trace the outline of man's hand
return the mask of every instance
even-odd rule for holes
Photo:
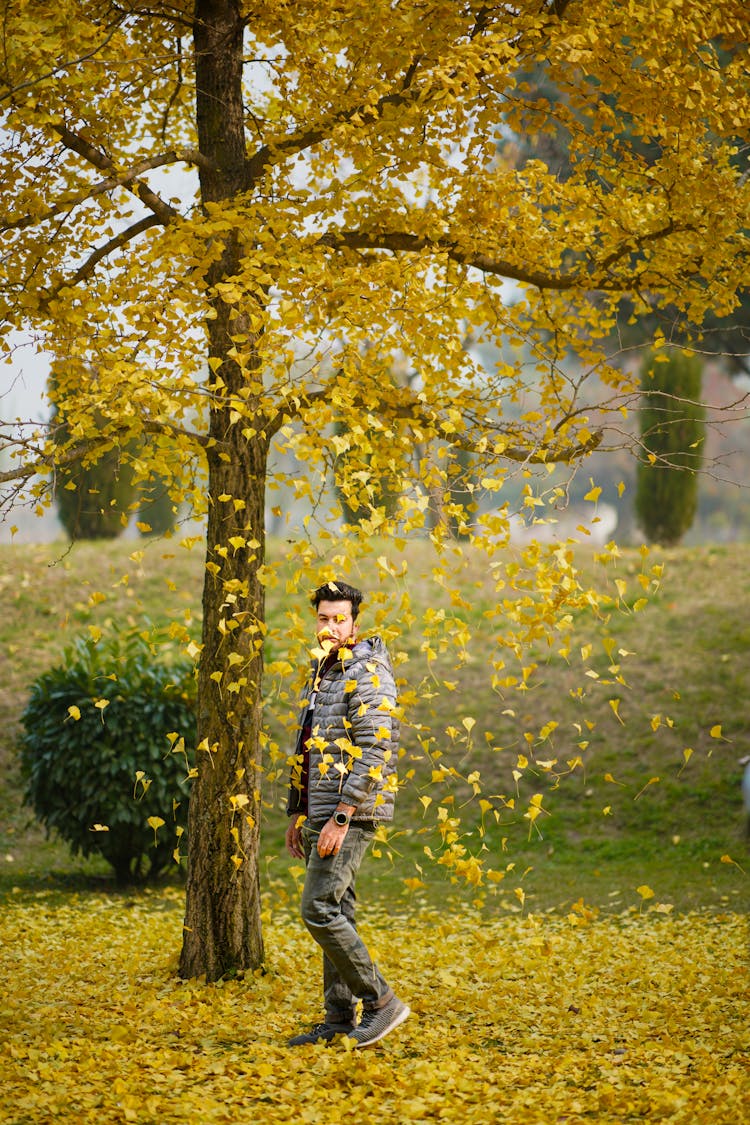
[[[285,835],[286,847],[290,854],[295,858],[304,858],[304,852],[302,844],[302,829],[299,823],[300,817],[295,816],[290,819]]]
[[[348,825],[337,826],[332,819],[327,821],[321,830],[318,840],[317,848],[319,856],[324,857],[328,855],[336,855],[339,851],[348,831]]]

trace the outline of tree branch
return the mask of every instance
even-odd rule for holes
[[[80,460],[87,454],[112,443],[119,433],[131,438],[132,434],[123,426],[102,434],[94,438],[81,442],[56,454],[38,452],[34,459],[9,470],[0,471],[0,483],[24,480],[50,470],[72,464]],[[146,421],[141,428],[144,433],[185,438],[204,449],[215,443],[209,436],[175,426],[153,421]],[[0,448],[0,454],[17,445],[27,445],[27,443],[8,439]]]
[[[370,121],[380,118],[385,108],[391,106],[399,107],[415,100],[418,93],[425,93],[413,89],[414,78],[423,59],[423,55],[416,55],[405,72],[399,90],[382,96],[374,105],[362,104],[334,113],[317,125],[299,134],[293,134],[263,145],[245,164],[246,189],[250,191],[268,168],[287,156],[297,154],[330,137],[336,125],[350,122],[358,116]],[[508,9],[504,6],[483,5],[476,13],[473,26],[467,32],[468,42],[473,42],[492,27],[494,17],[499,27],[508,16]],[[571,0],[542,0],[541,12],[561,20]]]
[[[110,173],[117,179],[117,170],[112,158],[79,135],[60,123],[52,127],[66,147],[103,172]],[[179,217],[179,212],[164,201],[146,185],[133,178],[124,184],[158,219],[164,226]]]
[[[0,232],[23,229],[41,222],[50,220],[99,195],[113,190],[119,187],[127,187],[146,171],[181,162],[214,170],[210,161],[195,149],[187,149],[179,152],[173,150],[140,162],[132,167],[96,183],[86,190],[54,206],[41,216],[25,216],[16,220],[0,220]]]
[[[266,144],[257,150],[245,164],[245,178],[246,190],[250,190],[263,175],[268,168],[288,156],[300,153],[328,138],[338,124],[351,122],[356,116],[364,116],[370,121],[381,118],[386,106],[401,106],[414,99],[411,87],[422,56],[417,56],[405,72],[399,91],[384,95],[373,105],[357,105],[333,114],[317,125],[299,134],[294,134]]]
[[[401,231],[372,232],[354,230],[330,232],[320,237],[319,243],[335,250],[382,250],[405,253],[417,253],[425,250],[438,255],[443,254],[458,264],[472,267],[483,273],[499,276],[531,285],[541,290],[565,291],[575,289],[587,290],[596,289],[616,292],[632,286],[636,278],[631,278],[626,282],[610,276],[605,278],[612,266],[626,258],[644,245],[688,228],[679,226],[670,220],[662,229],[631,237],[599,262],[591,256],[583,270],[566,272],[530,270],[506,260],[475,252],[464,251],[455,243],[446,238],[433,239]]]
[[[0,102],[11,100],[24,90],[30,89],[47,79],[54,77],[61,72],[79,67],[85,62],[95,57],[113,37],[119,26],[119,20],[110,25],[106,34],[102,41],[89,51],[74,59],[59,60],[58,65],[45,72],[15,86],[7,88],[0,96]]]
[[[460,264],[472,266],[483,272],[527,283],[541,289],[569,289],[580,283],[576,279],[557,273],[542,273],[538,271],[524,269],[503,259],[493,259],[484,254],[473,254],[462,251],[455,243],[445,239],[433,239],[400,231],[375,233],[360,231],[339,231],[325,234],[318,240],[321,244],[336,250],[344,249],[359,250],[384,250],[394,252],[416,253],[426,250],[435,254],[444,254],[450,259]]]
[[[498,448],[495,455],[517,463],[536,464],[569,463],[578,460],[594,451],[603,439],[603,430],[596,430],[587,440],[554,446],[537,447],[509,444]],[[417,425],[429,431],[439,426],[441,419],[438,411],[428,412],[422,401],[406,388],[394,388],[394,395],[389,398],[388,415],[409,425]],[[507,440],[517,442],[519,436],[510,426],[503,426],[484,419],[482,435],[477,437],[467,434],[452,434],[440,433],[439,440],[468,452],[487,453],[487,441],[493,434],[499,442]],[[319,402],[330,400],[330,386],[332,379],[316,391],[297,395],[293,403],[288,402],[264,428],[271,439],[285,422],[310,410]],[[343,370],[338,370],[334,378],[344,376]],[[360,403],[363,409],[371,409],[364,403]]]
[[[73,274],[60,280],[40,303],[40,308],[47,309],[49,304],[62,289],[86,280],[93,272],[96,265],[114,251],[153,226],[160,225],[160,220],[154,215],[148,215],[115,236],[106,243],[93,251],[79,269]]]

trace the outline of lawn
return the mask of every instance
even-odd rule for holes
[[[576,562],[584,579],[612,592],[611,602],[596,614],[577,613],[564,642],[567,654],[533,640],[517,665],[538,665],[522,689],[493,686],[491,660],[498,648],[497,593],[485,559],[470,551],[440,563],[456,573],[435,583],[435,560],[425,544],[416,542],[399,555],[397,571],[408,561],[408,579],[390,574],[373,560],[364,562],[359,582],[382,599],[365,612],[363,627],[387,628],[407,699],[399,817],[378,846],[364,884],[374,893],[435,904],[451,893],[508,909],[565,910],[580,899],[600,909],[618,911],[640,903],[637,887],[647,886],[677,910],[748,908],[748,844],[740,796],[741,758],[747,751],[750,722],[750,571],[747,546],[701,547],[646,555],[632,550],[597,562],[593,553],[577,547]],[[0,691],[0,762],[5,780],[0,792],[3,866],[0,888],[90,877],[106,882],[106,871],[94,861],[71,860],[60,842],[48,841],[22,806],[15,747],[29,683],[56,660],[71,637],[132,627],[170,627],[174,648],[198,636],[202,562],[200,542],[164,542],[0,547],[0,648],[5,674]],[[288,724],[294,714],[295,684],[270,672],[267,683],[267,720],[270,742],[263,861],[268,883],[287,895],[294,890],[282,846]],[[285,594],[284,575],[268,592],[269,663],[302,654],[299,620],[306,626],[305,593]],[[465,859],[451,865],[444,846],[452,834]],[[492,877],[477,882],[472,860],[480,858]],[[533,821],[526,816],[535,793],[542,809]],[[400,601],[408,582],[411,619]],[[636,612],[632,607],[645,591],[649,602]],[[271,555],[283,556],[284,544],[271,543]],[[425,847],[444,862],[430,862]]]
[[[750,571],[747,546],[707,547],[650,555],[627,551],[603,561],[579,547],[575,557],[583,578],[611,591],[595,612],[575,612],[564,636],[550,647],[538,636],[506,670],[522,687],[498,684],[493,658],[503,640],[495,578],[479,555],[449,556],[459,582],[438,571],[425,544],[408,545],[388,571],[376,561],[363,564],[360,583],[375,594],[362,625],[388,630],[407,704],[398,819],[377,843],[361,879],[362,929],[380,963],[413,1009],[409,1022],[372,1051],[285,1048],[286,1037],[317,1018],[317,956],[295,913],[301,869],[283,853],[285,756],[296,683],[273,672],[274,662],[301,657],[307,605],[288,574],[269,590],[268,769],[262,863],[266,960],[264,970],[213,985],[176,979],[183,905],[179,873],[155,888],[117,890],[101,860],[73,858],[59,841],[47,839],[23,806],[16,751],[25,696],[35,676],[58,660],[71,637],[127,628],[168,630],[174,650],[198,636],[202,562],[199,545],[114,543],[0,548],[0,653],[5,674],[0,689],[0,855],[0,931],[9,986],[0,1002],[4,1049],[0,1069],[7,1125],[284,1121],[325,1123],[352,1116],[362,1121],[622,1125],[643,1121],[728,1125],[748,1116],[748,842],[740,797],[741,764],[750,725]],[[392,546],[379,544],[372,559],[388,559]]]

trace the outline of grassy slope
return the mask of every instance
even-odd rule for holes
[[[532,910],[584,902],[619,909],[641,903],[636,887],[648,883],[658,900],[680,908],[746,909],[750,878],[720,857],[728,855],[750,872],[739,791],[740,757],[746,752],[750,718],[748,651],[750,636],[750,570],[746,545],[668,551],[662,584],[645,611],[617,611],[604,629],[584,616],[577,618],[569,663],[539,651],[540,669],[529,692],[500,695],[488,686],[492,631],[484,614],[496,601],[485,561],[473,557],[461,566],[460,582],[467,606],[457,608],[425,578],[433,564],[423,543],[407,549],[409,591],[419,618],[431,605],[469,622],[475,638],[459,658],[449,643],[432,668],[425,663],[419,624],[405,630],[392,647],[409,658],[401,668],[420,689],[420,702],[408,718],[430,725],[435,737],[427,761],[415,729],[407,726],[404,743],[416,779],[406,788],[433,800],[423,820],[414,793],[400,797],[398,826],[366,877],[366,890],[440,902],[450,889],[445,868],[424,863],[423,846],[437,847],[433,809],[441,802],[452,817],[460,809],[462,842],[498,872],[513,864],[501,882],[469,889],[470,896],[517,910],[521,887]],[[22,808],[14,748],[27,689],[34,676],[57,659],[66,641],[93,625],[178,621],[197,633],[202,569],[200,544],[191,551],[165,543],[149,544],[142,560],[130,558],[136,545],[119,543],[0,548],[0,656],[4,673],[0,687],[0,860],[0,887],[87,872],[102,877],[102,867],[70,860],[64,847],[48,841]],[[268,812],[264,848],[270,881],[286,894],[292,883],[281,851],[283,784],[267,786]],[[427,785],[430,768],[445,762],[463,775],[479,769],[484,795],[502,794],[517,806],[485,817],[482,837],[477,801],[462,781],[440,789]],[[271,647],[283,648],[287,602],[282,585],[269,591],[269,621],[281,633]],[[612,573],[627,580],[630,602],[636,595],[640,556],[626,553]],[[542,837],[522,814],[534,792],[543,794]],[[513,770],[531,745],[540,762],[557,760],[556,766],[524,769],[517,790]],[[627,687],[617,684],[601,636],[611,635]],[[285,746],[276,695],[267,706],[271,733]],[[424,868],[426,885],[407,892],[403,880],[417,876],[416,863]],[[554,775],[579,754],[585,763],[555,784]],[[545,743],[534,746],[541,727],[551,719],[559,725]],[[383,584],[373,568],[363,567],[362,584]],[[461,719],[475,718],[470,751]],[[591,639],[592,657],[581,660],[580,647]],[[456,685],[453,691],[434,691],[445,678]],[[582,548],[579,562],[586,572],[592,568]],[[618,697],[620,722],[608,701]],[[721,739],[709,732],[721,723]]]

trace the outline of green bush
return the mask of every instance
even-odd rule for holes
[[[164,871],[171,862],[176,843],[176,824],[187,825],[188,750],[195,742],[195,689],[192,665],[182,662],[169,666],[156,660],[149,643],[134,633],[102,644],[79,638],[65,653],[62,664],[42,674],[34,683],[22,718],[21,763],[26,782],[26,800],[49,832],[55,831],[69,844],[74,854],[100,853],[113,868],[118,883],[151,879]],[[164,825],[149,824],[149,818],[160,818]]]

